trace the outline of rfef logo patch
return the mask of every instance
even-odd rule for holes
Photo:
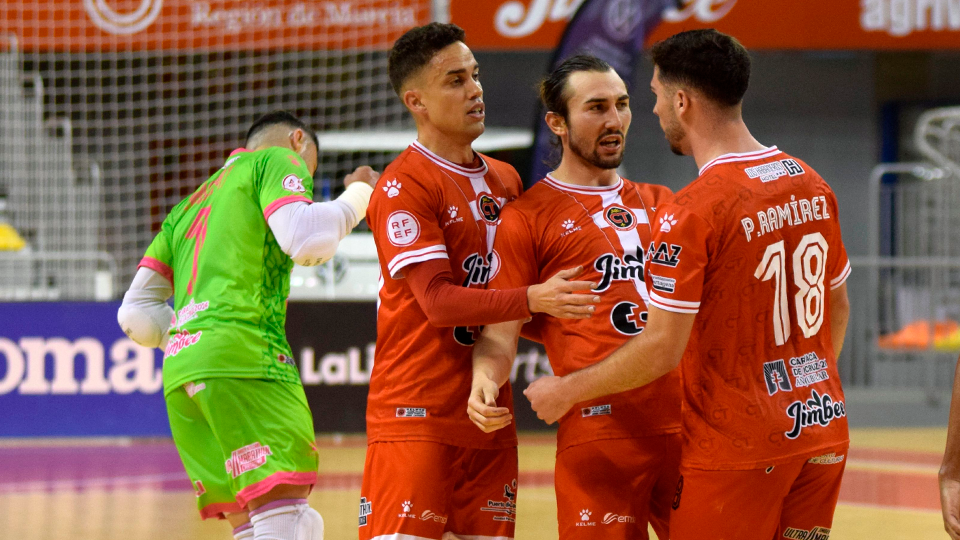
[[[421,228],[419,223],[415,216],[408,212],[404,211],[396,211],[388,216],[386,227],[387,236],[389,241],[394,245],[400,247],[406,246],[415,242],[420,237]]]
[[[604,211],[604,217],[605,221],[615,228],[622,231],[627,231],[631,230],[636,226],[637,220],[630,210],[622,206],[613,204]]]
[[[483,193],[478,196],[477,201],[478,210],[485,221],[496,223],[499,219],[501,211],[501,207],[498,201],[489,194]]]

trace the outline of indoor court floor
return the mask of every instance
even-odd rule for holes
[[[195,497],[170,440],[72,440],[0,440],[0,538],[27,540],[198,540],[231,539],[226,522],[201,521],[195,507]],[[925,540],[945,538],[939,511],[937,473],[946,435],[945,428],[885,428],[851,430],[852,443],[831,540]],[[321,476],[309,502],[325,516],[327,540],[357,539],[358,501],[365,447],[364,437],[327,435],[317,440],[321,451]],[[545,540],[557,538],[553,472],[555,446],[552,434],[521,436],[517,531],[518,540]]]

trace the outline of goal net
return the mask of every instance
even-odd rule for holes
[[[277,108],[292,111],[321,132],[352,130],[398,130],[412,126],[388,82],[386,51],[405,29],[431,21],[431,0],[8,0],[0,4],[0,100],[0,214],[26,242],[26,249],[0,251],[0,299],[102,299],[118,297],[129,281],[140,258],[169,209],[219,167],[256,117]],[[324,152],[316,176],[316,198],[338,195],[343,175],[362,163],[381,168],[395,155],[378,150]]]

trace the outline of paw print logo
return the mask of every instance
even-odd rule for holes
[[[580,517],[581,521],[588,521],[593,513],[588,509],[584,509],[580,511]]]
[[[404,512],[410,512],[413,506],[411,501],[404,501],[402,504],[402,508]]]
[[[669,214],[661,217],[659,221],[661,225],[659,230],[662,232],[670,232],[673,226],[677,224],[677,220],[675,219],[673,214]]]
[[[458,207],[456,206],[450,206],[448,210],[451,219],[456,218],[458,214]]]
[[[574,227],[575,223],[572,219],[566,219],[562,224],[562,225],[566,230],[570,230]]]
[[[398,180],[394,179],[386,182],[386,184],[383,189],[387,194],[388,198],[393,198],[399,195],[402,184]]]

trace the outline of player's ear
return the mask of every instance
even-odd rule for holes
[[[691,94],[682,88],[678,88],[673,99],[675,110],[678,117],[690,111],[691,99]]]
[[[420,92],[412,89],[404,91],[402,100],[405,106],[413,113],[417,113],[422,114],[426,113],[426,107],[421,98]]]
[[[548,111],[545,116],[545,121],[552,132],[559,137],[567,134],[567,129],[566,122],[561,114],[559,114],[552,111]]]

